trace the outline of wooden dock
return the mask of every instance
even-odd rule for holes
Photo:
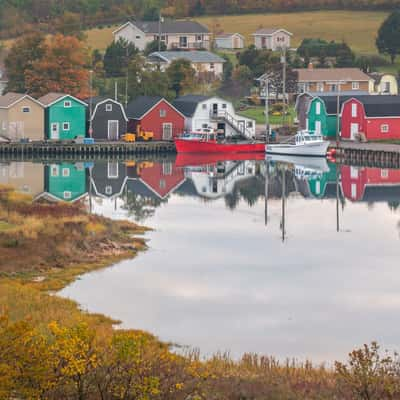
[[[336,158],[340,159],[341,163],[357,166],[361,166],[383,168],[400,168],[400,145],[371,142],[367,143],[351,142],[345,142],[341,141],[338,149],[336,143],[332,142],[332,148],[336,148],[337,152]]]
[[[125,156],[147,154],[158,154],[175,153],[175,146],[173,142],[157,141],[149,142],[136,142],[132,143],[122,142],[104,142],[92,144],[82,144],[57,142],[53,143],[47,142],[15,143],[0,143],[0,155],[5,156],[13,156],[39,158],[54,157],[70,157],[71,159],[81,157]]]

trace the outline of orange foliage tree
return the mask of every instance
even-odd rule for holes
[[[25,75],[25,86],[29,94],[35,97],[39,97],[50,92],[64,92],[75,96],[79,98],[86,98],[91,95],[89,85],[89,71],[87,67],[89,63],[89,57],[88,50],[78,38],[71,36],[64,36],[59,34],[50,38],[46,44],[45,52],[41,58],[35,61],[30,69],[26,70]]]

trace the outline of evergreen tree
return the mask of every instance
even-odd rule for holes
[[[132,43],[128,42],[121,37],[119,40],[110,44],[107,48],[104,57],[104,67],[107,77],[118,77],[124,75],[125,72],[130,61],[138,54],[138,50]]]
[[[388,54],[390,57],[393,65],[396,57],[400,52],[400,11],[395,11],[387,17],[387,18],[382,24],[378,32],[378,36],[376,40],[376,45],[380,54]]]
[[[144,53],[146,56],[154,52],[155,52],[159,51],[159,44],[158,40],[153,40],[147,44],[145,48]],[[167,50],[167,46],[166,46],[165,42],[161,41],[160,44],[160,51],[163,51]]]
[[[170,81],[171,88],[175,93],[177,98],[183,91],[192,87],[194,83],[195,77],[195,71],[191,65],[190,61],[183,59],[178,59],[173,61],[172,61],[166,71]]]

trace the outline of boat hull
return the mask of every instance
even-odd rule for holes
[[[315,143],[309,143],[301,145],[280,144],[274,145],[266,145],[266,154],[288,155],[292,155],[318,157],[325,157],[327,153],[328,148],[330,144],[329,142],[319,142]]]
[[[176,149],[178,153],[265,153],[265,144],[260,142],[252,143],[219,143],[215,142],[199,141],[179,139],[175,139],[175,143]]]

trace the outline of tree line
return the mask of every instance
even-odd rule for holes
[[[140,19],[151,20],[157,19],[160,10],[167,16],[176,18],[206,15],[265,12],[336,9],[388,10],[397,8],[400,4],[400,0],[354,0],[350,1],[336,0],[243,0],[239,2],[235,0],[135,0],[40,0],[0,0],[0,37],[14,37],[33,28],[52,33],[59,32],[66,34],[69,29],[81,30],[93,26],[113,24],[121,22],[129,16],[133,16]]]

